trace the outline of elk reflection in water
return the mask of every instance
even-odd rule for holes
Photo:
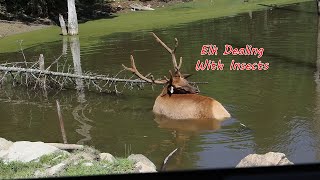
[[[174,146],[177,150],[172,156],[170,161],[168,161],[166,171],[170,170],[170,164],[174,164],[177,166],[182,166],[185,160],[184,159],[185,153],[188,152],[188,145],[190,145],[190,141],[199,134],[204,131],[216,131],[220,129],[222,121],[214,119],[171,119],[163,115],[159,115],[155,114],[154,119],[160,129],[166,129],[172,132],[172,138],[170,144]],[[163,142],[159,144],[165,143],[164,144],[168,144],[168,142]],[[168,146],[164,145],[162,146]],[[165,167],[165,165],[162,166]]]
[[[168,118],[162,115],[155,115],[155,119],[154,120],[158,123],[158,127],[161,128],[171,129],[176,131],[189,132],[198,132],[206,130],[219,130],[221,126],[221,121],[214,119],[188,119],[184,120],[178,119],[180,120],[172,119]]]

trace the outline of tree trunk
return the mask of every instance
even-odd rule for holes
[[[60,28],[61,26],[62,35],[65,36],[67,35],[67,31],[64,19],[62,15],[60,14],[59,14]]]
[[[78,23],[76,10],[75,5],[75,0],[68,0],[68,34],[71,35],[77,35],[78,33]]]
[[[44,92],[44,96],[47,97],[46,84],[46,77],[45,75],[41,75],[40,77],[40,81],[41,85],[43,88]],[[44,58],[43,54],[40,54],[39,59],[39,69],[42,71],[46,70],[45,69]]]
[[[74,68],[74,74],[79,75],[77,76],[82,76],[82,70],[80,58],[80,46],[79,37],[77,36],[73,36],[69,38],[70,43],[70,47],[73,60]],[[84,99],[84,84],[83,79],[79,78],[75,79],[76,84],[76,88],[78,91],[78,99],[81,99],[78,101],[82,101],[80,100]]]

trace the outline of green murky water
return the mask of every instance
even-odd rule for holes
[[[232,118],[220,124],[216,122],[208,122],[201,124],[178,122],[156,121],[152,112],[154,100],[161,90],[160,86],[153,87],[146,85],[143,90],[125,88],[120,96],[85,91],[84,95],[72,90],[62,91],[58,93],[50,92],[48,98],[23,87],[4,86],[0,92],[0,136],[13,141],[21,140],[55,142],[62,142],[55,102],[57,98],[61,105],[68,142],[91,145],[102,151],[119,156],[125,156],[132,153],[141,153],[151,159],[159,169],[164,159],[173,149],[180,148],[168,163],[167,169],[171,170],[234,167],[245,156],[251,153],[265,153],[271,151],[284,152],[293,163],[310,163],[319,161],[320,119],[320,88],[316,82],[315,75],[317,71],[318,19],[313,10],[315,3],[309,2],[266,11],[247,13],[236,16],[196,22],[154,31],[167,45],[173,45],[175,36],[180,41],[176,56],[183,56],[182,72],[193,73],[192,81],[208,81],[209,85],[199,85],[201,92],[220,101],[231,114]],[[97,42],[93,47],[92,43],[80,42],[82,71],[114,75],[122,69],[121,64],[129,65],[129,57],[132,52],[138,68],[145,74],[151,72],[157,77],[167,75],[172,66],[170,57],[163,47],[156,43],[153,37],[146,31],[128,33],[119,33],[93,40]],[[62,42],[55,42],[24,50],[27,61],[35,61],[42,52],[48,65],[60,55],[62,50]],[[255,56],[223,56],[224,44],[230,44],[234,47],[243,47],[247,44],[264,49],[264,55],[259,59]],[[232,59],[238,62],[254,63],[260,61],[270,63],[270,68],[265,71],[230,71],[229,66]],[[205,59],[220,60],[225,64],[224,71],[195,71],[196,60],[204,61]],[[217,56],[201,56],[200,51],[203,44],[216,44],[219,48]],[[0,54],[0,62],[23,61],[22,53]],[[60,59],[61,63],[73,65],[69,49],[68,54]],[[128,77],[130,73],[122,72],[117,77]],[[245,124],[251,130],[241,129],[240,123]]]

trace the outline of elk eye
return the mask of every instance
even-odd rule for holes
[[[173,85],[172,87],[171,85],[169,90],[172,95],[174,91]]]

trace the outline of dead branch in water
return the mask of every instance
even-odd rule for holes
[[[115,90],[119,93],[116,88],[116,83],[125,83],[125,87],[129,85],[132,87],[137,84],[141,85],[148,82],[142,80],[126,79],[111,77],[103,75],[96,75],[91,73],[75,74],[72,72],[72,68],[70,66],[67,68],[63,67],[61,71],[68,71],[66,72],[61,72],[51,71],[47,69],[41,69],[36,66],[33,68],[27,68],[21,67],[22,63],[8,63],[0,65],[0,72],[3,72],[0,77],[0,83],[2,84],[6,81],[11,80],[14,86],[18,84],[23,85],[29,86],[33,85],[33,89],[39,88],[44,90],[49,89],[63,90],[72,87],[76,86],[76,80],[79,79],[85,80],[85,85],[83,86],[89,88],[87,89],[93,88],[101,92],[112,92],[110,89],[112,84],[115,86]]]
[[[67,144],[67,139],[64,127],[64,124],[62,115],[59,102],[60,101],[56,100],[57,110],[59,120],[61,132],[63,139],[64,144]]]
[[[165,159],[162,165],[161,170],[162,171],[166,170],[165,169],[166,164],[168,160],[178,149],[177,147],[176,149],[171,152]]]
[[[43,74],[41,75],[57,76],[71,78],[76,78],[90,80],[99,80],[116,82],[120,82],[139,83],[149,83],[149,82],[141,80],[119,79],[121,78],[112,78],[102,75],[91,76],[89,75],[78,75],[69,73],[57,72],[45,70],[33,69],[28,68],[10,67],[5,67],[0,65],[0,71],[8,72],[27,73],[38,75]]]
[[[7,81],[11,81],[13,86],[22,85],[29,87],[33,87],[33,91],[37,88],[41,89],[46,97],[50,90],[58,90],[58,92],[65,89],[74,88],[83,91],[85,87],[89,90],[93,89],[101,93],[114,93],[118,94],[123,92],[124,88],[132,89],[137,86],[140,89],[147,83],[152,85],[156,82],[162,82],[158,84],[164,84],[165,82],[158,79],[155,79],[153,75],[149,74],[143,79],[132,79],[133,76],[128,79],[124,78],[118,78],[117,76],[128,68],[123,65],[124,69],[112,77],[108,75],[100,75],[88,72],[83,72],[81,67],[80,54],[80,45],[78,36],[74,36],[69,38],[70,44],[70,48],[73,59],[73,66],[67,63],[66,58],[63,64],[60,62],[60,58],[65,57],[67,49],[67,39],[64,37],[62,54],[57,58],[46,68],[43,54],[41,54],[38,60],[34,62],[27,62],[26,57],[24,54],[22,46],[22,41],[20,41],[20,48],[23,58],[23,62],[4,63],[0,65],[0,85],[3,85]],[[175,51],[177,47],[177,40],[174,50],[167,48],[170,53],[175,57]],[[178,66],[174,58],[172,62],[176,65],[176,70],[180,69],[182,60]],[[188,82],[191,84],[207,84],[207,82]],[[121,91],[117,84],[119,83],[125,83]],[[51,70],[53,66],[56,66],[56,71]],[[165,43],[163,47],[167,47]],[[132,60],[133,62],[133,57],[131,55]]]
[[[27,86],[34,85],[34,90],[38,86],[42,89],[56,89],[60,90],[65,89],[70,86],[75,86],[75,79],[82,79],[86,81],[86,87],[88,88],[92,87],[100,92],[113,92],[108,89],[113,85],[115,91],[119,92],[117,90],[116,83],[125,83],[124,87],[125,86],[133,88],[137,84],[140,88],[143,84],[151,82],[138,79],[126,79],[111,77],[104,75],[97,75],[90,73],[85,73],[81,75],[75,74],[71,72],[73,70],[69,67],[67,68],[63,68],[63,70],[67,69],[67,72],[61,72],[51,71],[47,69],[42,70],[35,66],[38,62],[31,66],[35,68],[29,68],[19,67],[23,62],[19,63],[6,63],[0,65],[0,71],[5,73],[0,77],[0,81],[2,84],[11,77],[14,84],[13,85],[19,84],[23,84]],[[207,82],[191,82],[189,83],[202,84],[207,84]]]

